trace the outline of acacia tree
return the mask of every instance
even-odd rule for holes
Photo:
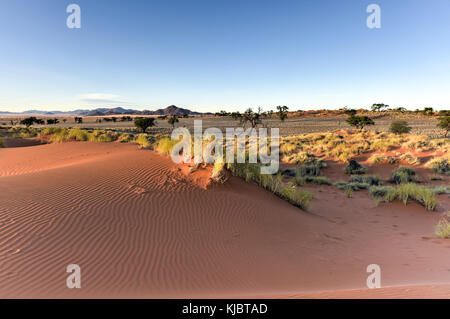
[[[390,129],[391,132],[397,134],[409,133],[410,132],[412,128],[408,125],[407,121],[401,120],[397,120],[399,121],[395,121],[391,122]]]
[[[256,128],[259,125],[263,125],[262,120],[267,117],[267,113],[262,112],[262,108],[258,106],[258,111],[256,112],[253,111],[252,108],[248,108],[244,113],[240,115],[239,119],[241,126],[242,124],[245,129],[246,124],[249,123],[252,128]]]
[[[135,126],[140,129],[141,129],[144,134],[148,128],[154,126],[155,126],[155,119],[153,118],[148,117],[144,118],[136,118],[134,122]]]
[[[346,121],[348,124],[357,128],[361,131],[363,130],[363,128],[369,125],[373,125],[375,124],[373,120],[370,118],[366,116],[359,116],[351,115]]]
[[[179,121],[178,117],[174,115],[172,116],[168,119],[168,124],[172,125],[172,128],[175,128],[175,123],[178,123]]]
[[[388,108],[389,106],[390,105],[386,105],[382,103],[376,103],[378,104],[373,104],[371,107],[372,111],[377,112],[377,111],[381,111]]]
[[[277,111],[277,113],[281,121],[283,121],[288,117],[288,113],[287,112],[289,108],[286,106],[277,106],[278,113]]]
[[[32,125],[39,120],[35,117],[29,117],[27,118],[26,118],[20,121],[21,126],[22,125],[26,125],[24,126],[29,127]]]
[[[445,131],[444,135],[445,139],[450,131],[450,115],[446,115],[448,116],[441,117],[439,118],[439,122],[437,125],[437,126]]]

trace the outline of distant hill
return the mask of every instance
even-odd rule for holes
[[[64,112],[60,111],[48,111],[32,110],[21,112],[4,112],[0,111],[0,116],[1,114],[8,115],[22,115],[26,114],[39,115],[69,115],[92,116],[100,116],[123,115],[159,115],[174,116],[172,115],[180,116],[191,115],[189,116],[198,115],[210,115],[213,113],[205,113],[195,112],[188,109],[180,108],[174,105],[171,105],[163,109],[159,109],[155,111],[145,110],[142,111],[130,109],[126,109],[121,107],[111,108],[99,108],[91,110],[85,110],[79,109],[71,111]]]

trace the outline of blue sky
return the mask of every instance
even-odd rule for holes
[[[413,109],[426,106],[442,109],[450,109],[450,1],[446,0],[368,0],[206,0],[150,0],[146,1],[96,0],[2,0],[0,7],[0,111],[21,111],[31,109],[58,110],[119,106],[140,109],[154,109],[173,104],[200,111],[237,110],[259,106],[269,110],[278,105],[288,105],[291,110],[316,108],[367,107],[374,103],[381,103]],[[81,6],[81,29],[68,29],[66,8],[71,2]],[[381,29],[368,29],[366,8],[371,2],[381,6]]]

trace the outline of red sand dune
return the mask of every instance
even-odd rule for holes
[[[193,183],[167,158],[150,151],[140,150],[134,145],[78,142],[5,149],[0,150],[0,298],[54,297],[71,298],[87,297],[124,298],[269,297],[377,297],[406,297],[414,290],[412,297],[445,297],[450,290],[450,242],[433,238],[433,229],[442,211],[450,209],[448,195],[440,196],[439,212],[429,213],[418,205],[394,203],[376,207],[366,192],[355,192],[352,200],[334,187],[309,187],[315,197],[309,212],[300,210],[259,187],[234,178],[222,185],[212,185],[206,190],[198,186],[204,174],[196,172]],[[380,264],[383,289],[376,292],[365,289],[367,275],[366,268],[368,264]],[[66,266],[73,263],[81,266],[81,289],[67,289],[66,284]]]

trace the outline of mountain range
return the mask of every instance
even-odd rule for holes
[[[180,108],[174,105],[171,105],[163,109],[158,109],[155,111],[145,110],[139,111],[141,110],[126,109],[121,107],[111,108],[98,108],[91,110],[87,110],[79,109],[71,111],[50,111],[30,110],[22,112],[6,112],[0,111],[0,115],[25,115],[23,114],[32,115],[68,115],[91,116],[99,116],[122,115],[165,115],[170,116],[177,115],[175,116],[196,115],[209,115],[213,113],[205,113],[195,112],[188,109]]]

